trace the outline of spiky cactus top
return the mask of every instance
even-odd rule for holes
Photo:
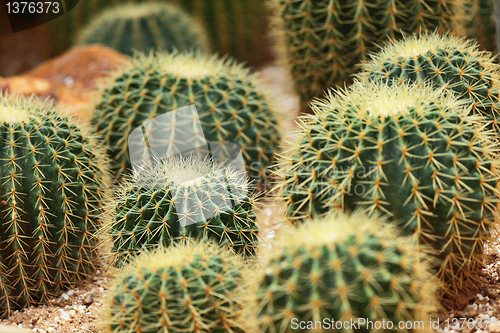
[[[91,20],[79,33],[77,39],[77,44],[87,44],[100,43],[113,48],[127,55],[132,55],[134,51],[148,52],[155,49],[159,49],[169,52],[174,50],[183,51],[195,50],[208,51],[207,38],[200,24],[193,18],[175,5],[163,3],[148,3],[144,4],[128,4],[110,8]]]
[[[66,285],[86,276],[93,268],[94,235],[98,226],[102,198],[109,180],[105,162],[102,158],[102,151],[86,129],[72,122],[58,113],[50,103],[38,101],[32,98],[0,96],[0,316],[8,315],[12,311],[33,303],[47,301],[48,296],[59,291]]]
[[[470,127],[477,118],[465,115],[459,101],[436,90],[404,84],[389,86],[382,83],[363,85],[356,83],[352,87],[313,105],[316,115],[302,118],[302,124],[298,140],[281,160],[282,194],[288,206],[287,215],[299,218],[322,214],[333,209],[353,210],[358,207],[390,216],[406,235],[417,234],[421,242],[435,249],[440,261],[440,276],[454,287],[456,275],[471,273],[467,269],[481,262],[483,244],[490,234],[490,226],[496,223],[495,208],[497,203],[498,161],[492,154],[497,151],[488,132]]]
[[[500,105],[498,87],[500,76],[500,67],[490,53],[479,50],[478,45],[474,42],[446,35],[432,34],[422,34],[418,36],[412,36],[386,46],[368,62],[363,65],[363,72],[360,77],[372,80],[380,80],[390,84],[407,80],[412,83],[429,84],[438,89],[443,87],[456,93],[456,97],[464,99],[472,106],[472,112],[484,116],[487,122],[498,131],[500,127]]]
[[[246,313],[245,300],[248,294],[242,282],[243,266],[232,253],[217,246],[188,243],[166,249],[161,248],[153,253],[140,256],[124,268],[115,279],[110,289],[112,293],[106,305],[106,320],[104,326],[107,332],[140,332],[145,333],[168,332],[227,332],[242,333],[253,332],[251,323]]]
[[[207,241],[217,242],[221,247],[230,248],[243,255],[254,256],[258,240],[258,229],[256,225],[255,202],[243,171],[234,170],[230,167],[224,169],[216,161],[203,160],[194,154],[188,157],[170,158],[138,171],[118,188],[109,219],[108,231],[112,238],[112,251],[118,254],[118,266],[127,260],[129,256],[158,245],[169,246],[174,243],[192,238]]]
[[[436,291],[439,285],[429,268],[426,257],[417,250],[416,242],[410,238],[398,237],[395,227],[357,212],[350,216],[339,214],[329,214],[325,218],[310,221],[287,233],[283,229],[283,234],[271,251],[264,252],[263,271],[250,276],[256,287],[255,300],[261,332],[283,333],[288,332],[326,332],[339,327],[330,321],[356,323],[360,332],[397,331],[399,322],[412,321],[422,321],[428,329],[430,314],[437,306]],[[385,330],[375,330],[383,326],[381,320],[385,321]],[[297,318],[302,322],[302,328],[298,324]],[[317,327],[318,320],[324,326]]]
[[[397,38],[402,34],[437,29],[441,32],[458,29],[462,26],[464,0],[422,1],[413,0],[395,1],[387,1],[369,0],[365,1],[301,0],[273,0],[269,2],[274,13],[275,34],[279,45],[278,52],[287,63],[297,91],[305,103],[316,97],[321,97],[325,89],[340,84],[353,74],[359,61],[366,59],[369,52],[375,50],[387,40]]]
[[[255,79],[246,69],[232,61],[196,54],[158,53],[154,55],[136,57],[127,67],[116,73],[104,87],[100,101],[95,109],[94,120],[96,130],[101,132],[106,138],[108,155],[114,159],[113,170],[118,178],[130,168],[130,159],[128,154],[127,139],[131,131],[148,120],[165,113],[195,103],[206,140],[210,142],[230,142],[238,144],[241,148],[247,171],[252,179],[261,185],[266,183],[266,167],[270,166],[280,138],[277,128],[275,114],[264,92],[259,86]],[[175,130],[184,131],[174,126],[171,139],[175,139]]]

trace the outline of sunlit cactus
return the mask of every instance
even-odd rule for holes
[[[109,180],[103,149],[90,134],[86,127],[72,122],[51,104],[31,98],[0,95],[0,317],[8,316],[15,310],[32,304],[45,303],[48,299],[79,279],[85,279],[93,270],[95,258],[96,232],[99,227],[103,199]]]
[[[105,307],[105,320],[102,325],[106,332],[140,332],[145,333],[168,332],[220,332],[251,333],[255,332],[255,322],[251,322],[246,301],[248,293],[242,281],[244,266],[232,253],[216,245],[206,244],[185,243],[165,249],[161,248],[149,254],[145,253],[123,268],[114,280],[110,289],[111,293]]]
[[[143,123],[160,115],[192,104],[196,106],[206,142],[230,142],[240,146],[248,174],[257,186],[266,187],[269,183],[268,176],[280,139],[275,112],[264,89],[259,84],[255,76],[234,61],[215,57],[192,53],[184,54],[175,52],[136,57],[130,64],[113,75],[103,88],[100,100],[95,109],[94,118],[95,129],[106,138],[108,156],[113,159],[112,168],[117,179],[127,172],[131,165],[127,140],[131,132]],[[186,129],[173,126],[172,136],[165,140],[175,140],[175,133]]]
[[[281,195],[287,205],[287,215],[299,220],[309,217],[322,215],[331,210],[351,211],[357,208],[390,216],[405,235],[417,235],[421,243],[433,248],[439,261],[438,273],[453,293],[460,289],[462,281],[475,278],[484,256],[484,242],[489,239],[491,230],[498,220],[496,209],[498,193],[496,187],[499,179],[497,154],[498,148],[490,132],[481,127],[476,116],[468,116],[463,102],[432,88],[405,84],[388,86],[383,83],[369,83],[365,86],[357,82],[352,87],[331,93],[329,97],[312,105],[316,115],[303,116],[297,139],[290,150],[283,154],[279,169]]]
[[[420,85],[427,84],[435,88],[454,92],[456,97],[463,99],[471,106],[473,114],[478,114],[484,117],[490,128],[494,128],[498,132],[500,128],[500,106],[498,86],[500,82],[500,66],[496,63],[497,59],[488,52],[480,51],[478,46],[475,42],[447,35],[434,34],[415,35],[388,45],[381,49],[379,53],[373,55],[371,60],[362,66],[363,73],[359,76],[363,79],[382,81],[388,84],[406,81]]]
[[[258,228],[256,224],[256,198],[251,194],[252,190],[243,171],[228,167],[224,168],[215,161],[203,159],[195,155],[186,157],[169,158],[141,169],[119,186],[115,192],[115,197],[109,210],[108,227],[105,233],[111,234],[112,250],[117,256],[117,265],[127,261],[130,256],[160,245],[167,247],[190,238],[205,241],[212,241],[243,256],[250,257],[255,255],[258,242]]]
[[[436,294],[439,283],[431,271],[427,256],[420,252],[415,239],[399,237],[395,227],[383,221],[356,212],[351,216],[340,214],[330,214],[323,218],[309,221],[296,229],[280,231],[281,237],[271,249],[266,251],[260,265],[264,269],[246,277],[254,282],[255,294],[255,306],[262,332],[276,333],[295,332],[329,332],[338,327],[330,321],[357,323],[360,332],[406,332],[397,329],[400,322],[423,322],[419,329],[406,331],[425,331],[429,326],[429,319],[438,306]],[[381,327],[384,320],[386,330],[376,330]]]

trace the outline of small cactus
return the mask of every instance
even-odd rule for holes
[[[269,103],[265,91],[261,89],[255,77],[232,60],[223,60],[194,53],[184,54],[175,52],[170,54],[163,53],[147,56],[138,56],[127,66],[115,74],[104,86],[100,100],[95,110],[94,119],[95,128],[106,138],[107,154],[113,159],[112,170],[118,180],[131,166],[127,142],[130,133],[144,122],[170,111],[192,104],[196,105],[204,136],[208,142],[230,142],[240,146],[249,176],[259,186],[267,186],[267,167],[271,166],[280,139],[274,109]],[[184,130],[174,127],[172,133]]]
[[[312,105],[316,115],[303,116],[298,141],[282,156],[279,174],[282,180],[278,187],[288,207],[287,215],[299,219],[321,215],[336,209],[351,211],[358,208],[390,216],[405,235],[416,235],[425,244],[434,249],[437,258],[439,275],[453,293],[460,289],[460,281],[477,278],[471,268],[482,265],[484,243],[490,236],[490,228],[497,223],[496,206],[498,202],[499,160],[493,155],[499,150],[490,133],[477,125],[478,116],[467,116],[462,102],[433,88],[404,84],[390,86],[380,83],[357,84]]]
[[[79,33],[77,39],[77,44],[83,45],[88,44],[100,43],[113,48],[126,55],[132,55],[134,51],[148,52],[152,50],[159,49],[169,52],[174,50],[183,51],[208,51],[207,38],[200,24],[193,18],[175,5],[162,3],[148,3],[144,4],[127,4],[110,8],[91,20]]]
[[[115,199],[109,210],[108,229],[112,239],[112,251],[118,255],[117,264],[121,265],[130,256],[159,245],[168,246],[187,239],[194,239],[217,242],[221,247],[229,248],[236,252],[245,256],[254,256],[258,241],[258,228],[256,224],[256,216],[253,210],[256,206],[254,197],[248,194],[251,190],[243,171],[223,168],[217,162],[200,158],[196,154],[187,157],[169,158],[141,169],[119,186],[115,194]]]
[[[33,98],[15,97],[0,94],[0,317],[8,316],[14,310],[33,304],[46,302],[49,296],[58,293],[64,288],[79,279],[85,279],[93,269],[95,237],[100,222],[101,205],[109,179],[102,149],[85,127],[75,124],[59,113],[50,103],[39,101]]]
[[[320,0],[271,0],[270,5],[274,13],[274,33],[278,38],[278,53],[282,59],[286,61],[296,89],[304,104],[316,97],[322,96],[324,90],[336,85],[342,85],[344,81],[348,81],[360,62],[367,59],[369,52],[377,50],[379,45],[387,41],[396,39],[407,33],[419,32],[424,30],[446,32],[451,30],[458,34],[463,33],[459,30],[463,25],[464,15],[463,11],[465,0],[421,1],[414,0],[390,1],[368,0],[364,1],[350,0],[346,1]]]
[[[378,80],[388,83],[407,81],[418,84],[428,84],[437,89],[444,88],[455,93],[456,97],[466,100],[472,107],[472,113],[482,115],[490,127],[498,132],[500,128],[500,93],[495,87],[500,80],[500,67],[489,52],[480,51],[478,45],[474,42],[447,35],[435,34],[423,34],[406,38],[388,45],[372,57],[372,60],[362,65],[363,73],[359,76],[363,79]]]
[[[101,324],[107,332],[140,332],[145,333],[168,332],[225,332],[242,333],[253,332],[252,327],[255,323],[250,322],[247,315],[246,299],[248,294],[242,282],[243,264],[230,252],[212,244],[198,244],[189,242],[168,248],[160,248],[152,253],[146,253],[138,257],[120,271],[112,283],[111,294],[105,308],[106,320]]]
[[[282,235],[271,251],[264,252],[263,270],[249,276],[255,286],[255,306],[262,332],[282,333],[289,332],[325,332],[335,329],[335,325],[327,326],[299,327],[297,320],[332,325],[331,320],[359,324],[359,332],[397,331],[399,322],[421,322],[428,329],[430,316],[437,308],[436,291],[439,284],[429,267],[426,256],[420,252],[414,239],[406,237],[399,237],[395,227],[383,221],[356,212],[351,216],[335,213],[331,213],[323,218],[310,221]],[[395,329],[375,330],[380,327],[385,320],[385,327]]]

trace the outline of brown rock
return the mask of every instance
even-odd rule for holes
[[[84,120],[90,120],[91,110],[98,89],[97,82],[108,75],[112,71],[125,64],[128,58],[120,53],[101,45],[88,45],[90,46],[74,47],[60,56],[45,62],[20,76],[16,76],[4,78],[0,77],[0,90],[13,94],[36,95],[43,98],[50,97],[59,105],[63,106],[72,115]]]

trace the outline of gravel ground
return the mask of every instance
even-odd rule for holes
[[[51,300],[49,304],[36,307],[30,307],[14,314],[10,319],[4,320],[3,324],[17,327],[41,333],[51,332],[58,333],[71,333],[75,332],[88,333],[98,332],[96,327],[107,292],[108,280],[102,267],[96,273],[86,281],[81,282],[59,297]],[[498,244],[492,244],[489,251],[489,263],[482,276],[483,284],[480,292],[468,305],[461,309],[455,309],[439,317],[440,327],[439,331],[448,333],[493,332],[500,332],[500,323],[496,324],[496,318],[500,319],[499,279],[500,275],[500,253],[498,249]],[[260,80],[269,87],[270,93],[285,118],[281,126],[285,133],[285,139],[289,139],[295,127],[293,119],[298,113],[298,98],[292,91],[290,83],[286,76],[286,71],[282,68],[274,66],[263,67],[259,72]],[[266,204],[259,215],[264,226],[263,232],[264,238],[272,238],[279,226],[277,217],[283,213],[271,204]],[[489,326],[484,323],[488,320],[492,321]]]

